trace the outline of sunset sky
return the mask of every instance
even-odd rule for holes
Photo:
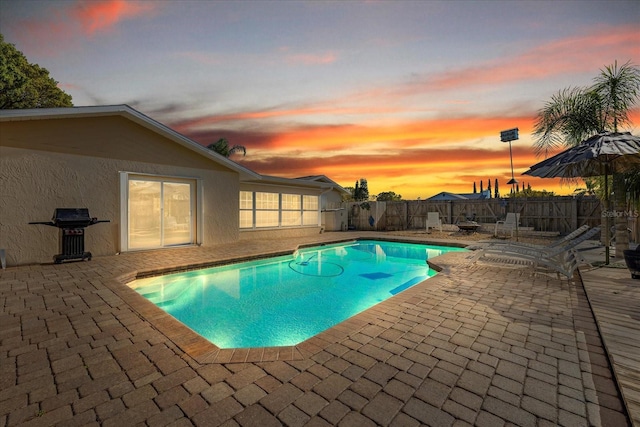
[[[67,1],[1,0],[0,5],[0,32],[32,62],[46,68],[77,106],[127,104],[206,146],[222,137],[247,148],[247,157],[231,157],[239,163],[262,174],[289,177],[324,174],[345,187],[365,177],[371,194],[392,190],[407,199],[426,198],[443,191],[472,192],[474,182],[499,179],[501,193],[506,194],[511,173],[508,144],[500,142],[500,130],[519,128],[520,139],[512,143],[515,177],[536,189],[571,195],[575,187],[560,185],[559,181],[520,176],[539,159],[533,154],[531,133],[536,113],[560,88],[590,85],[600,69],[614,61],[640,63],[640,1],[628,1],[274,1]],[[633,111],[634,128],[626,129],[638,135],[640,110]]]

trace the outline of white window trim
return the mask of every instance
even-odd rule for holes
[[[185,182],[190,181],[195,182],[195,195],[196,199],[194,205],[195,225],[196,229],[193,237],[195,245],[201,245],[203,238],[203,199],[204,191],[201,178],[193,177],[162,175],[124,171],[120,171],[120,233],[120,252],[136,251],[145,249],[129,249],[128,240],[128,229],[129,181],[131,177],[136,178],[138,177],[161,181],[168,181]],[[152,248],[155,249],[163,249],[161,248]],[[170,248],[170,246],[164,248]]]

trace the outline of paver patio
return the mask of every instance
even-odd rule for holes
[[[531,271],[471,263],[468,253],[450,253],[436,259],[443,272],[360,314],[284,354],[272,349],[262,350],[257,363],[250,350],[225,353],[225,363],[204,363],[165,329],[142,298],[133,304],[123,280],[141,272],[182,267],[264,254],[291,252],[297,245],[363,236],[368,233],[325,233],[316,237],[240,243],[210,248],[195,247],[97,257],[90,262],[15,267],[0,271],[0,426],[31,425],[98,425],[123,427],[129,425],[326,426],[511,425],[528,426],[565,425],[624,426],[630,424],[581,281],[570,282]]]

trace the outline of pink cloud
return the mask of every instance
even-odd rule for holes
[[[124,20],[138,17],[151,12],[157,8],[158,3],[121,0],[109,0],[107,1],[79,1],[72,4],[56,2],[50,2],[45,14],[31,19],[23,20],[12,23],[18,42],[29,51],[39,55],[49,56],[58,54],[61,49],[65,50],[78,44],[84,35],[92,36],[98,32],[111,30]]]
[[[640,52],[640,30],[631,26],[601,28],[584,35],[562,39],[533,48],[520,54],[515,54],[507,59],[491,61],[456,71],[439,74],[410,85],[402,91],[410,94],[417,90],[425,91],[440,90],[447,90],[470,86],[512,82],[532,79],[537,80],[570,73],[593,72],[594,68],[599,68],[616,59],[623,62],[638,56]]]
[[[91,35],[99,31],[109,30],[123,20],[132,18],[146,13],[154,9],[155,5],[151,2],[138,2],[122,0],[110,0],[106,1],[101,1],[83,2],[76,5],[71,14],[81,23],[84,34]]]

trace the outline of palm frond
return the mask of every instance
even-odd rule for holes
[[[580,87],[574,87],[562,90],[555,94],[551,98],[538,113],[533,131],[534,139],[534,150],[538,156],[543,154],[547,156],[549,152],[555,149],[567,147],[575,145],[589,136],[601,130],[601,125],[596,113],[599,109],[599,97],[587,89]]]
[[[618,128],[630,124],[628,113],[638,101],[640,93],[640,69],[629,61],[618,68],[617,60],[613,65],[606,66],[594,80],[592,91],[598,94],[602,101],[602,110],[607,128],[617,132]]]

